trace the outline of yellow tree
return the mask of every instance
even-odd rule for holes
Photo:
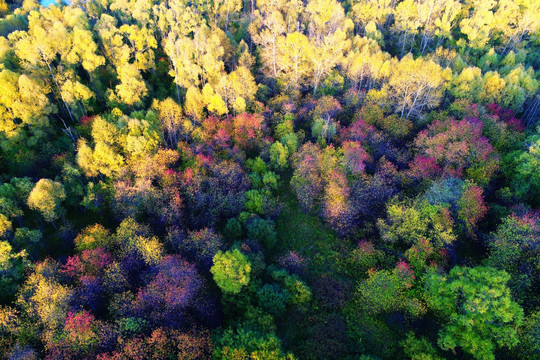
[[[461,32],[467,36],[467,45],[474,49],[483,49],[488,43],[491,37],[496,24],[496,20],[494,16],[494,9],[497,4],[497,0],[475,0],[470,3],[471,13],[460,21],[459,27]]]
[[[287,89],[292,89],[296,90],[300,88],[306,83],[310,68],[309,55],[311,51],[309,40],[305,35],[299,32],[294,32],[286,35],[286,37],[278,37],[278,46],[279,51],[278,56],[278,64],[280,75],[280,83]]]
[[[214,26],[217,27],[218,21],[224,17],[225,19],[225,31],[229,30],[228,29],[229,19],[231,14],[238,12],[242,9],[242,0],[213,0],[212,3],[212,12],[214,16]]]
[[[241,66],[226,76],[222,76],[218,85],[216,91],[226,103],[227,107],[237,113],[245,112],[246,103],[253,100],[257,90],[257,86],[252,74],[247,68]]]
[[[40,179],[30,193],[27,203],[30,209],[38,210],[46,221],[52,222],[60,216],[63,210],[60,205],[66,197],[65,191],[63,186],[61,183],[53,181],[49,179]]]
[[[69,307],[69,302],[74,294],[72,289],[59,283],[58,266],[51,260],[45,260],[44,262],[37,264],[33,273],[31,273],[21,289],[18,300],[18,303],[27,315],[32,319],[34,319],[46,329],[56,329],[64,323]]]
[[[153,108],[157,110],[162,132],[162,136],[171,149],[177,146],[181,136],[184,136],[185,140],[187,141],[194,127],[190,120],[184,117],[182,111],[182,107],[170,98],[168,98],[162,101],[154,100]]]
[[[382,27],[386,23],[388,18],[394,11],[397,0],[356,0],[352,2],[352,10],[350,14],[357,25],[363,30],[369,22],[373,22]]]
[[[285,23],[282,15],[278,10],[274,10],[269,13],[261,14],[257,11],[255,13],[256,20],[250,26],[250,33],[255,43],[260,46],[262,65],[262,69],[266,76],[277,79],[278,75],[278,39],[283,35],[286,30]]]
[[[27,146],[33,146],[38,144],[39,140],[45,137],[49,126],[49,115],[56,113],[56,107],[50,103],[47,97],[48,92],[48,88],[43,84],[26,75],[19,75],[8,70],[4,70],[0,72],[0,134],[2,134],[2,140],[1,145],[5,152],[19,141],[25,140]],[[23,131],[26,127],[30,132]],[[26,138],[29,132],[30,137]]]
[[[181,101],[180,96],[180,85],[188,88],[198,79],[199,73],[197,71],[185,73],[180,73],[184,68],[184,61],[191,60],[185,56],[193,52],[190,48],[191,42],[186,37],[195,30],[196,26],[201,23],[202,19],[200,15],[195,12],[192,7],[186,5],[184,1],[174,0],[166,3],[164,2],[154,6],[154,12],[158,17],[158,26],[160,30],[162,38],[162,46],[170,60],[171,68],[170,75],[174,77],[178,101]]]
[[[505,44],[502,52],[504,53],[510,49],[516,49],[522,46],[523,40],[529,35],[537,31],[540,27],[540,2],[536,0],[499,0],[497,10],[494,14],[495,27],[502,35]]]
[[[117,28],[117,20],[104,12],[96,23],[95,28],[102,44],[104,53],[111,62],[118,75],[119,83],[114,90],[109,89],[109,101],[118,102],[128,105],[140,104],[149,91],[140,71],[154,70],[154,51],[157,47],[157,41],[154,35],[154,31],[144,20],[147,16],[146,10],[137,8],[133,9],[115,3],[114,9],[119,11],[115,13],[126,23]],[[129,14],[125,13],[130,9],[134,12]],[[132,24],[127,24],[131,19]]]
[[[75,117],[73,110],[85,104],[79,100],[87,100],[93,93],[79,81],[73,70],[83,56],[87,59],[82,67],[90,73],[103,63],[103,59],[94,52],[98,48],[87,31],[89,27],[87,18],[83,11],[79,8],[51,6],[37,11],[31,11],[28,17],[28,31],[16,31],[10,34],[9,38],[14,47],[15,53],[22,62],[25,71],[43,79],[50,79],[50,85],[60,103],[62,110],[66,112],[73,121]],[[64,86],[66,81],[70,81],[72,85]],[[84,110],[80,115],[84,114]]]
[[[451,75],[451,69],[443,69],[437,64],[431,60],[425,60],[421,58],[415,60],[410,53],[400,60],[394,60],[391,69],[391,75],[388,82],[383,88],[387,93],[391,104],[394,108],[395,112],[399,113],[401,118],[418,117],[422,111],[436,107],[439,103],[444,88]]]
[[[350,44],[350,40],[348,40],[345,32],[339,29],[337,31],[327,36],[325,36],[322,43],[318,44],[311,42],[312,46],[311,47],[312,50],[309,54],[311,67],[310,72],[310,80],[314,95],[315,94],[321,82],[334,68],[338,64],[343,60],[344,53]]]
[[[350,41],[347,37],[347,33],[351,31],[354,26],[351,20],[346,18],[342,6],[335,0],[311,0],[306,7],[306,11],[309,21],[307,32],[311,47],[309,55],[311,67],[310,72],[310,82],[315,94],[320,83],[333,69],[337,64],[341,62],[345,51],[350,47]]]
[[[355,90],[363,89],[368,91],[374,87],[382,85],[384,79],[388,77],[390,73],[391,56],[387,52],[382,52],[377,42],[369,38],[356,36],[353,40],[351,49],[343,59],[341,65],[341,69],[343,73],[350,82]]]

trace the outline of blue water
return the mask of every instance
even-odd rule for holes
[[[48,6],[56,3],[56,0],[42,0],[41,3],[42,6]]]

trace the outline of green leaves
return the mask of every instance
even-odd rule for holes
[[[237,294],[241,292],[242,287],[247,285],[250,281],[251,265],[247,257],[242,252],[237,249],[225,252],[218,251],[213,260],[214,264],[210,270],[213,275],[214,280],[224,293],[231,294]]]
[[[486,360],[495,360],[494,350],[499,347],[514,347],[518,342],[517,327],[523,322],[523,311],[519,305],[511,299],[509,288],[505,285],[511,277],[505,272],[493,268],[479,266],[474,268],[458,267],[453,268],[448,275],[438,274],[435,269],[428,273],[425,280],[425,298],[428,305],[444,319],[444,324],[439,334],[439,345],[442,349],[453,350],[458,346],[477,359]]]

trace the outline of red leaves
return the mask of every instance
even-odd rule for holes
[[[261,140],[264,136],[264,132],[265,128],[264,123],[264,118],[259,114],[255,114],[243,113],[236,116],[233,120],[234,136],[234,140],[236,144],[243,148],[247,148],[252,146],[255,140]]]
[[[371,161],[371,157],[364,149],[361,144],[357,141],[347,141],[343,143],[342,148],[344,158],[344,162],[347,168],[354,174],[359,174],[364,172],[365,168],[365,162]]]
[[[92,329],[95,318],[90,312],[85,310],[78,312],[69,312],[65,320],[65,330],[68,330],[69,336],[74,338],[78,337],[82,334],[92,332]]]
[[[442,170],[440,166],[438,166],[435,158],[431,157],[417,156],[413,161],[409,163],[409,174],[415,178],[420,179],[434,179],[441,175]]]
[[[474,179],[480,182],[487,182],[496,169],[498,162],[498,156],[488,139],[482,135],[483,122],[475,118],[469,118],[459,121],[451,118],[444,120],[437,120],[430,124],[427,129],[419,133],[414,143],[418,151],[417,158],[413,161],[411,170],[414,175],[433,177],[437,169],[433,163],[433,159],[442,170],[442,174],[457,177],[462,175],[464,171],[472,167],[483,170],[470,174]]]
[[[66,263],[60,271],[62,273],[71,278],[79,279],[83,276],[98,276],[104,271],[106,267],[112,263],[112,258],[108,251],[101,247],[99,247],[94,249],[84,250],[80,256],[76,255],[68,258]]]
[[[487,214],[488,208],[485,204],[482,188],[472,183],[468,183],[465,188],[459,201],[459,208],[458,218],[464,221],[469,231],[472,231],[480,220]]]

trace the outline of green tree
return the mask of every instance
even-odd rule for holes
[[[238,294],[244,286],[246,286],[250,282],[251,265],[247,257],[238,249],[234,249],[226,252],[218,251],[214,257],[213,262],[214,264],[210,270],[213,275],[214,280],[224,293],[231,294]]]
[[[505,272],[489,267],[480,266],[473,268],[461,267],[457,266],[452,269],[449,274],[440,274],[433,270],[428,273],[425,279],[424,296],[429,307],[436,312],[444,319],[443,326],[439,333],[438,345],[445,350],[454,350],[458,346],[478,360],[495,360],[495,350],[500,347],[514,347],[518,342],[518,336],[517,329],[523,321],[523,311],[518,304],[511,299],[510,290],[506,285],[511,276]]]
[[[288,148],[284,146],[281,142],[277,141],[271,145],[270,150],[270,162],[274,168],[280,170],[286,168],[288,165]]]
[[[26,269],[30,266],[27,256],[26,251],[24,250],[18,253],[14,252],[11,245],[6,241],[0,241],[0,298],[0,302],[4,303],[12,300],[18,288],[19,284],[24,278]]]

